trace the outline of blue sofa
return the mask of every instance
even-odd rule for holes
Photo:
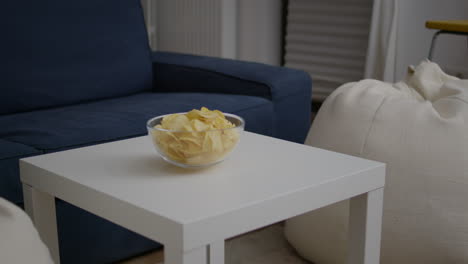
[[[23,201],[18,164],[20,158],[133,137],[146,135],[145,122],[152,117],[168,113],[186,111],[204,106],[242,116],[246,121],[246,130],[287,140],[303,143],[309,127],[310,117],[311,80],[305,72],[285,68],[216,58],[161,52],[153,52],[149,49],[147,36],[139,0],[91,0],[69,1],[54,0],[30,1],[5,1],[0,9],[4,37],[0,44],[2,58],[6,58],[5,69],[1,70],[0,125],[0,196],[22,206]],[[56,203],[61,257],[62,263],[110,263],[152,250],[161,246],[156,243],[57,199]]]

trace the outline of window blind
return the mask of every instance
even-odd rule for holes
[[[363,79],[372,11],[373,0],[289,0],[287,15],[285,50],[285,66],[307,71],[313,79],[313,85],[312,100],[322,101],[335,89],[343,83]]]

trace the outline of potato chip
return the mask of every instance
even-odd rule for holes
[[[212,129],[209,125],[197,119],[195,119],[190,121],[191,125],[192,125],[193,131],[204,131]]]
[[[167,154],[169,158],[183,163],[192,165],[203,164],[214,162],[222,158],[231,151],[239,139],[239,133],[235,130],[221,130],[219,129],[233,128],[236,126],[225,118],[224,114],[218,110],[212,111],[203,106],[200,110],[194,109],[185,114],[174,114],[165,116],[159,125],[154,127],[161,128],[170,131],[154,131],[153,136],[155,141],[163,152]]]
[[[162,127],[169,130],[180,131],[178,130],[183,130],[185,125],[186,126],[190,124],[189,120],[186,115],[180,114],[176,114],[172,115],[169,115],[168,118],[164,118],[161,123]]]

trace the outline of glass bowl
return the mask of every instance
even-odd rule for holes
[[[168,115],[163,115],[152,118],[147,123],[148,134],[151,139],[156,150],[164,160],[179,167],[188,168],[197,168],[210,166],[218,163],[224,160],[233,150],[239,142],[240,136],[244,129],[245,121],[237,115],[225,113],[224,117],[236,126],[231,128],[188,132],[184,131],[169,130],[155,127],[156,125],[161,124],[162,119]]]

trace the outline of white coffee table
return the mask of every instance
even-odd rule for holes
[[[54,196],[151,239],[164,244],[165,264],[205,263],[224,263],[224,241],[231,237],[269,225],[351,197],[350,226],[350,246],[349,263],[362,264],[375,264],[379,262],[383,190],[385,175],[385,164],[293,143],[251,133],[245,132],[238,147],[226,161],[204,170],[188,170],[178,168],[164,162],[155,152],[149,138],[142,137],[71,150],[21,159],[20,168],[26,210],[33,220],[41,236],[50,249],[55,260],[59,264],[59,259]]]

